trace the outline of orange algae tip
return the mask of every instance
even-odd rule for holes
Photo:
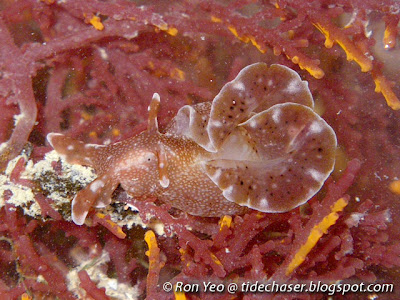
[[[375,92],[380,93],[383,95],[386,101],[388,106],[394,110],[399,110],[400,108],[400,101],[393,91],[390,84],[386,78],[379,72],[373,72],[372,74],[376,86],[375,88]]]
[[[214,255],[216,254],[210,253],[210,255],[212,259],[217,265],[222,266],[222,264],[220,260]]]
[[[321,79],[324,75],[324,71],[320,68],[318,67],[316,63],[307,58],[304,57],[294,56],[292,58],[288,55],[287,54],[287,58],[291,60],[294,63],[299,65],[300,69],[305,70],[310,73],[313,77],[317,79]],[[274,49],[274,55],[279,55],[281,50],[277,49],[280,51],[276,54],[275,51],[275,47]]]
[[[33,298],[26,293],[23,293],[21,296],[21,300],[30,300]]]
[[[253,46],[255,46],[259,52],[263,53],[263,55],[266,51],[266,48],[265,50],[263,46],[258,43],[257,42],[254,37],[250,36],[249,39]]]
[[[113,128],[112,131],[113,136],[120,136],[121,135],[121,131],[117,128]]]
[[[338,43],[341,48],[345,51],[348,61],[354,60],[361,68],[362,72],[367,72],[372,70],[372,60],[365,55],[342,31],[334,25],[328,21],[319,20],[312,24],[326,37],[325,45],[327,48],[331,48],[334,42]]]
[[[211,16],[211,21],[215,23],[222,23],[222,19],[219,18],[215,16]]]
[[[166,31],[169,35],[174,36],[176,36],[178,34],[178,30],[176,28],[172,27],[171,27]]]
[[[391,31],[389,27],[387,27],[384,32],[383,42],[385,49],[391,49],[395,47],[396,43],[396,36],[392,30]]]
[[[174,294],[175,300],[185,300],[187,299],[184,292],[178,292],[177,293],[176,288],[174,288]]]
[[[240,36],[237,31],[236,28],[230,25],[229,27],[228,25],[228,29],[236,38],[245,43],[249,43],[249,42],[258,49],[261,53],[265,53],[267,51],[261,46],[263,45],[258,44],[254,37],[250,36],[245,36],[247,35]]]
[[[396,42],[398,31],[398,25],[399,21],[397,18],[393,17],[386,21],[386,27],[384,33],[383,40],[383,44],[385,49],[392,49],[396,47]]]
[[[324,76],[325,75],[323,70],[318,67],[310,65],[307,65],[301,62],[299,62],[299,65],[301,69],[304,69],[310,73],[314,78],[319,79],[323,78]]]
[[[218,217],[245,213],[249,208],[268,213],[288,211],[304,203],[317,193],[333,170],[337,142],[334,131],[314,110],[314,102],[307,83],[294,71],[282,65],[267,65],[263,63],[255,63],[243,69],[234,80],[226,84],[212,102],[183,106],[163,133],[158,130],[157,115],[161,97],[155,92],[149,106],[148,129],[138,135],[124,141],[106,146],[82,143],[60,134],[50,133],[47,138],[50,143],[66,162],[90,166],[95,169],[98,177],[85,188],[76,194],[72,202],[72,218],[75,223],[82,225],[91,207],[104,207],[110,204],[113,191],[120,185],[128,194],[137,199],[156,197],[161,201],[190,214],[205,217]],[[229,226],[229,217],[224,217],[220,226]]]
[[[145,255],[148,256],[149,264],[147,279],[147,293],[149,296],[149,291],[156,286],[159,278],[160,270],[165,266],[165,262],[160,260],[160,250],[157,244],[157,241],[154,233],[152,230],[148,230],[145,234],[144,239],[148,246],[149,250],[145,252]]]
[[[245,36],[240,36],[237,31],[235,27],[231,26],[228,26],[228,30],[237,38],[241,41],[247,43],[250,41],[249,37]]]
[[[176,36],[178,34],[178,30],[176,28],[172,27],[170,27],[166,24],[163,24],[159,25],[154,25],[155,27],[155,31],[157,32],[161,31],[160,30],[165,32],[172,36]]]
[[[81,115],[82,119],[86,121],[93,119],[93,115],[91,115],[85,112],[82,112]]]
[[[100,17],[96,16],[94,16],[90,19],[89,23],[97,30],[102,31],[104,29],[104,25],[101,22]]]
[[[319,223],[313,227],[311,231],[305,244],[301,246],[299,250],[296,253],[286,270],[286,276],[288,276],[299,266],[303,263],[305,259],[308,254],[314,247],[322,236],[327,233],[329,227],[336,223],[336,222],[339,217],[337,213],[343,210],[347,205],[348,201],[344,198],[338,199],[331,208],[331,213],[327,216]]]
[[[148,230],[145,234],[144,238],[146,243],[147,243],[149,250],[145,252],[147,256],[150,256],[153,250],[158,249],[156,238],[154,233],[152,230]]]
[[[91,131],[89,134],[89,136],[93,138],[97,138],[97,133],[95,131]]]
[[[105,215],[101,213],[96,213],[96,217],[100,222],[103,226],[110,230],[114,235],[121,239],[124,239],[126,236],[121,227],[110,219],[110,217]]]
[[[273,52],[275,56],[277,56],[281,55],[282,51],[283,50],[275,46],[273,48]]]
[[[297,56],[293,56],[291,60],[292,60],[293,63],[298,64],[299,62],[299,57]]]
[[[224,229],[223,228],[223,227],[227,227],[230,228],[232,220],[232,217],[230,216],[225,215],[220,221],[220,230]]]
[[[394,180],[396,181],[392,181],[389,185],[389,188],[391,192],[397,195],[400,195],[400,180]]]
[[[174,68],[170,73],[170,75],[171,77],[180,81],[184,81],[186,76],[184,71],[183,71],[178,68]]]

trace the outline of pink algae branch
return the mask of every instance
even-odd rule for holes
[[[86,292],[88,297],[89,296],[93,298],[93,299],[104,300],[109,300],[110,298],[106,295],[105,290],[104,288],[98,288],[95,283],[91,280],[88,274],[85,270],[80,270],[82,271],[78,272],[78,276],[80,280],[80,285]]]
[[[6,204],[5,211],[0,216],[3,221],[6,228],[0,228],[0,232],[7,230],[13,255],[10,259],[15,259],[17,267],[16,271],[19,278],[18,285],[12,288],[5,286],[0,278],[0,295],[1,299],[15,299],[25,291],[30,295],[32,291],[47,291],[50,283],[53,294],[68,299],[74,299],[73,295],[68,291],[67,282],[65,275],[67,268],[62,261],[41,243],[33,241],[32,232],[38,228],[39,222],[32,220],[28,223],[25,219],[19,216],[14,206]],[[36,280],[40,276],[45,280]],[[9,264],[15,263],[10,260]]]
[[[15,45],[6,25],[0,17],[0,99],[10,105],[15,103],[18,104],[20,112],[18,116],[14,116],[15,126],[9,139],[0,145],[0,169],[4,169],[9,160],[13,158],[20,153],[26,143],[35,123],[37,114],[37,109],[32,87],[32,83],[27,65],[19,48]],[[6,120],[2,120],[1,127],[6,128]]]
[[[208,280],[241,281],[260,281],[269,278],[281,281],[324,279],[334,281],[350,279],[388,280],[381,275],[395,273],[387,268],[400,267],[400,246],[396,220],[390,220],[394,196],[400,194],[397,167],[398,148],[391,137],[396,126],[396,112],[388,116],[389,108],[374,102],[373,83],[366,84],[361,97],[346,85],[353,76],[361,86],[365,77],[359,72],[348,75],[349,64],[336,64],[346,53],[371,73],[377,88],[394,107],[398,101],[390,81],[382,75],[380,62],[370,64],[371,58],[361,50],[357,40],[371,46],[374,38],[366,39],[362,27],[342,30],[333,23],[333,18],[358,9],[355,23],[361,22],[366,10],[375,10],[387,16],[384,46],[395,48],[398,17],[388,15],[385,10],[367,1],[343,1],[339,4],[326,6],[318,1],[232,1],[225,6],[215,1],[167,1],[160,7],[150,0],[140,7],[129,1],[40,1],[20,0],[1,13],[7,26],[0,22],[0,101],[14,106],[8,111],[10,121],[15,114],[16,126],[1,120],[2,136],[10,139],[0,147],[0,163],[4,164],[22,149],[35,122],[37,105],[39,112],[38,124],[32,137],[33,153],[28,160],[38,160],[49,150],[40,139],[51,131],[89,138],[90,142],[101,143],[120,135],[122,139],[139,131],[151,95],[155,92],[162,94],[163,106],[170,116],[184,104],[211,100],[219,87],[215,84],[227,74],[234,74],[246,64],[260,60],[269,63],[295,64],[306,71],[299,74],[309,81],[311,90],[323,100],[325,107],[324,119],[334,127],[341,147],[346,150],[344,161],[354,156],[365,162],[357,181],[348,191],[360,166],[359,160],[353,160],[337,182],[324,186],[319,194],[303,207],[284,214],[265,214],[253,211],[241,216],[223,217],[221,221],[190,216],[154,202],[131,200],[117,190],[114,214],[125,219],[139,214],[145,225],[155,229],[144,236],[143,225],[131,227],[112,222],[110,218],[100,213],[91,215],[92,226],[76,226],[63,219],[69,216],[69,205],[53,208],[56,199],[39,189],[36,182],[23,176],[27,160],[19,158],[9,178],[12,184],[32,189],[35,200],[41,209],[42,218],[32,219],[7,202],[12,192],[4,191],[6,206],[0,209],[0,299],[76,298],[76,290],[71,290],[67,277],[72,268],[81,263],[79,257],[95,258],[105,250],[111,259],[104,265],[112,279],[137,287],[143,299],[205,299],[256,298],[260,295],[164,294],[159,286],[164,280],[192,282]],[[20,25],[24,11],[40,32],[38,40],[25,41],[18,50],[6,30]],[[80,288],[85,290],[88,298],[110,299],[87,271],[79,271]],[[317,22],[326,29],[331,41],[338,43],[345,51],[329,51],[324,48],[324,38],[313,24]],[[371,132],[365,120],[365,100],[373,104],[368,116],[383,122],[375,122]],[[41,81],[43,92],[34,102],[31,77]],[[66,84],[72,75],[86,80],[74,81],[74,93],[65,93]],[[382,193],[375,176],[390,176],[383,184],[388,193]],[[124,203],[132,203],[139,212],[120,209]],[[393,163],[390,167],[381,164],[380,153]],[[54,172],[59,175],[61,162],[53,161]],[[149,267],[145,264],[146,242],[149,248],[148,255]],[[159,122],[168,121],[166,112]],[[245,10],[256,7],[249,15]],[[383,0],[387,8],[391,1]],[[353,40],[349,32],[355,32]],[[355,195],[361,202],[354,201]]]

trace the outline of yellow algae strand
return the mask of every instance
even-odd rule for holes
[[[311,231],[305,244],[301,246],[290,263],[286,270],[286,276],[289,276],[297,267],[303,263],[305,259],[308,254],[313,248],[317,243],[322,236],[327,233],[329,227],[336,223],[336,222],[339,217],[338,212],[342,211],[347,204],[347,200],[343,198],[338,199],[331,208],[331,213],[325,217],[322,221],[313,227]]]

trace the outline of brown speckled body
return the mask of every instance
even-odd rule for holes
[[[313,111],[313,100],[307,84],[293,71],[281,65],[267,66],[261,62],[244,68],[233,81],[227,83],[211,103],[203,103],[183,106],[163,133],[158,132],[157,115],[160,99],[158,93],[154,95],[149,107],[148,130],[127,140],[107,146],[84,144],[60,134],[50,133],[47,140],[68,162],[93,166],[99,177],[76,195],[72,202],[72,219],[77,224],[83,224],[90,207],[105,207],[110,203],[112,193],[119,184],[133,197],[140,198],[155,196],[160,200],[193,215],[217,217],[227,214],[240,214],[251,208],[266,212],[284,212],[303,204],[317,192],[333,169],[337,137],[331,127]]]
[[[112,162],[108,168],[112,170],[113,176],[119,178],[121,186],[131,195],[137,198],[151,196],[155,196],[160,200],[182,210],[194,215],[219,217],[225,214],[237,214],[242,213],[248,209],[232,202],[226,201],[220,190],[205,173],[203,162],[210,159],[211,154],[191,140],[180,136],[149,133],[144,132],[137,136],[122,142],[118,148],[124,154],[117,156],[118,160]],[[166,189],[160,185],[157,164],[145,163],[149,169],[144,172],[138,171],[137,162],[139,155],[144,155],[150,158],[149,153],[149,149],[157,149],[161,142],[164,147],[168,162],[167,171],[169,179],[169,185]],[[133,160],[133,165],[128,163]],[[142,151],[143,154],[138,154]]]

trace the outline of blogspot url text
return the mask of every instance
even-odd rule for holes
[[[165,292],[186,293],[197,293],[202,292],[207,293],[222,293],[226,292],[233,294],[241,292],[242,293],[324,293],[330,296],[337,294],[343,295],[349,293],[390,293],[394,291],[394,285],[391,283],[375,283],[371,284],[365,283],[341,283],[329,284],[319,281],[313,281],[306,283],[278,283],[274,281],[266,283],[257,281],[255,282],[229,283],[215,283],[209,282],[191,283],[177,282],[173,284],[169,282],[165,282],[162,287]]]

